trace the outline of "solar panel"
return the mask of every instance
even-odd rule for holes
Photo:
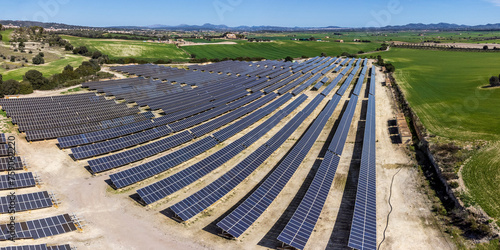
[[[65,214],[52,217],[41,219],[24,222],[15,223],[15,228],[16,238],[21,239],[37,239],[51,236],[69,232],[74,231],[77,229],[71,218],[68,214]],[[1,232],[0,236],[0,240],[8,240],[11,236],[9,229],[8,224],[2,224],[0,227]]]
[[[352,95],[347,107],[342,117],[336,132],[334,136],[328,149],[329,150],[338,155],[342,155],[343,150],[345,143],[352,121],[358,100],[358,96]]]
[[[49,249],[46,244],[40,244],[38,245],[29,245],[17,246],[13,246],[1,247],[0,250],[47,250]]]
[[[370,94],[367,109],[365,131],[364,136],[358,185],[357,189],[355,206],[348,246],[357,249],[376,249],[376,175],[376,134],[375,97]]]
[[[53,205],[52,200],[46,190],[42,192],[32,193],[28,194],[14,195],[0,197],[0,213],[9,213],[10,210],[17,212],[32,210],[43,208],[51,207]],[[8,209],[12,202],[16,207]]]
[[[307,154],[312,147],[323,128],[335,109],[338,103],[330,101],[316,119],[306,132],[304,136],[300,139],[285,158],[256,190],[232,212],[221,220],[217,225],[226,232],[237,238],[246,231],[274,200],[288,182]],[[315,105],[311,112],[316,107]]]
[[[174,205],[170,208],[183,220],[188,220],[204,210],[221,198],[233,189],[246,178],[270,156],[275,150],[264,144],[257,149],[241,162],[215,181],[191,196]],[[278,112],[266,121],[262,126],[268,128],[266,131],[260,131],[259,127],[249,133],[250,134],[257,133],[262,134],[266,133],[272,128],[276,126],[282,119],[288,115],[307,99],[307,96],[301,95],[283,110]],[[290,122],[277,133],[273,138],[283,138],[282,143],[294,132],[301,122]]]
[[[338,165],[340,161],[340,157],[328,151],[327,152],[318,169],[310,186],[294,214],[283,230],[280,234],[277,239],[290,246],[300,249],[304,249],[307,242],[312,232],[324,206],[336,172]]]
[[[32,187],[36,185],[36,182],[34,177],[32,173],[30,172],[27,172],[23,173],[15,173],[15,175],[1,175],[0,178],[0,190],[4,190],[21,188]]]
[[[18,156],[14,156],[16,157],[0,157],[0,171],[17,170],[22,170],[23,168],[23,163],[20,157]]]

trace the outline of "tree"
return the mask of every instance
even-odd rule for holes
[[[0,86],[0,92],[2,96],[7,95],[12,95],[19,94],[20,85],[18,81],[11,79],[10,80],[4,81]]]
[[[99,51],[94,51],[92,55],[92,59],[96,59],[100,58],[103,54]]]
[[[395,67],[390,63],[386,63],[388,64],[385,64],[386,70],[389,72],[393,72],[395,71]]]
[[[18,45],[18,48],[21,50],[25,48],[25,43],[22,41],[20,41]]]
[[[488,50],[488,46],[486,44],[484,47],[483,45],[483,50]]]
[[[3,38],[1,34],[0,35],[0,40],[4,39]]]
[[[321,55],[321,57],[326,57],[328,55],[326,53],[322,52]]]
[[[15,56],[11,56],[10,60],[11,62],[15,62],[16,58]]]
[[[39,55],[35,56],[32,60],[33,64],[37,65],[42,64],[44,64],[44,58]]]
[[[43,52],[39,52],[39,54],[37,54],[41,57],[44,57],[44,53]]]
[[[20,84],[19,94],[29,94],[33,93],[33,88],[30,82],[24,81],[23,80]]]
[[[66,44],[65,47],[65,51],[71,51],[75,48],[70,44]]]
[[[196,54],[192,53],[194,54],[192,54],[189,56],[193,59],[196,58]]]
[[[23,80],[26,81],[30,82],[34,89],[40,89],[49,83],[48,79],[44,78],[42,73],[36,70],[29,70],[28,73],[27,71],[23,77]]]
[[[490,81],[490,85],[492,86],[496,86],[500,84],[500,80],[499,77],[495,76],[493,76],[488,80]]]
[[[286,62],[292,62],[293,60],[293,58],[289,56],[288,56],[283,60]]]

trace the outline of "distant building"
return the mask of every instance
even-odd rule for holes
[[[344,43],[344,40],[343,40],[337,39],[339,40],[335,40],[335,42]]]
[[[229,33],[225,35],[225,38],[228,39],[237,39],[236,34],[230,33]]]
[[[361,42],[361,40],[359,39],[355,39],[352,41],[357,42]]]

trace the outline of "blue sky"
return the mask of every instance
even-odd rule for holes
[[[100,26],[135,25],[140,26],[156,24],[174,25],[183,24],[225,24],[229,26],[250,25],[262,25],[314,27],[334,26],[349,27],[383,26],[390,25],[401,25],[409,23],[432,23],[443,22],[473,25],[500,22],[500,0],[442,0],[438,1],[422,0],[354,0],[348,1],[328,0],[311,0],[307,1],[289,0],[206,0],[179,0],[175,1],[125,0],[118,1],[114,0],[35,0],[11,1],[1,0],[0,19],[5,20],[26,20],[64,23],[77,25]]]

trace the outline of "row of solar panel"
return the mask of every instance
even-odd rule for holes
[[[137,122],[148,120],[152,119],[155,115],[150,112],[145,112],[143,113],[135,114],[130,116],[126,116],[98,122],[75,125],[57,128],[51,128],[47,129],[39,130],[26,131],[26,137],[28,141],[32,141],[48,139],[52,139],[60,137],[93,132],[100,130],[107,129]]]
[[[139,132],[151,128],[168,124],[172,120],[171,116],[165,116],[152,120],[144,121],[128,124],[126,125],[94,132],[58,138],[58,140],[60,147],[64,148],[87,144],[104,140],[108,140],[117,137]],[[228,111],[231,107],[227,105],[224,105],[205,113],[200,113],[193,116],[189,113],[185,114],[187,118],[171,125],[172,131],[178,131],[181,127],[190,125],[190,124],[194,125],[207,119],[207,117],[214,117]],[[251,101],[260,95],[256,94],[255,95],[245,96],[237,102],[230,105],[232,106],[242,104],[246,102]],[[185,117],[180,116],[175,119],[180,119]],[[196,121],[198,123],[191,124]]]
[[[232,212],[221,220],[217,225],[226,232],[235,237],[238,237],[251,226],[270,205],[288,182],[302,162],[310,150],[329,119],[333,113],[340,99],[336,96],[330,101],[308,129],[305,134],[294,146],[290,152],[255,191]],[[320,95],[315,97],[316,102],[311,102],[311,112],[315,109],[318,104],[323,100],[324,96]]]
[[[14,210],[16,213],[26,211],[44,208],[51,207],[53,204],[52,199],[46,190],[42,192],[39,192],[19,195],[19,194],[7,196],[0,197],[0,214],[9,213]],[[11,205],[14,204],[14,207]]]
[[[52,236],[69,232],[77,230],[77,229],[71,217],[67,214],[41,219],[24,222],[19,222],[15,224],[15,234],[17,239],[37,239]],[[12,237],[10,229],[8,224],[2,224],[0,227],[0,240],[7,240]]]
[[[357,249],[376,249],[377,240],[376,223],[376,114],[375,97],[371,92],[368,101],[364,136],[357,190],[356,195],[356,199],[350,233],[348,246]],[[375,87],[375,67],[372,67],[372,80],[373,94]]]
[[[307,242],[311,235],[320,215],[331,187],[344,145],[346,142],[347,136],[357,104],[358,97],[353,95],[350,100],[332,140],[328,147],[328,150],[314,177],[312,182],[294,214],[278,237],[278,240],[298,249],[304,249]],[[340,95],[334,95],[334,98],[340,99]]]
[[[94,160],[88,162],[91,169],[96,173],[100,172],[124,165],[167,150],[171,148],[182,144],[183,143],[187,142],[188,134],[186,134],[183,140],[176,140],[174,144],[165,143],[165,139],[158,141],[127,151]],[[194,130],[201,136],[202,130],[208,133],[208,132],[217,128],[217,124],[221,126],[257,109],[259,107],[270,101],[276,97],[276,94],[266,95],[265,97],[246,106],[240,108],[241,112],[234,112],[234,111],[207,123],[200,125],[201,129],[199,130]],[[189,135],[191,140],[193,135]]]
[[[227,194],[238,185],[261,165],[275,151],[285,142],[298,127],[306,117],[303,114],[295,117],[289,122],[269,140],[254,151],[247,157],[222,176],[201,190],[178,203],[170,207],[178,217],[185,221],[195,216],[213,204],[218,200]],[[278,113],[270,119],[280,120],[288,115],[307,99],[307,96],[301,95],[291,104],[285,108],[283,113]]]
[[[0,250],[72,250],[71,246],[69,244],[59,245],[54,245],[41,244],[37,245],[31,245],[13,246],[1,247]]]
[[[279,112],[273,116],[275,118],[267,120],[250,132],[241,137],[220,150],[195,164],[173,175],[153,184],[137,190],[137,192],[141,198],[146,204],[150,204],[164,197],[177,191],[209,173],[229,160],[251,145],[269,131],[283,118],[284,112],[292,112],[291,108],[286,110],[287,111]],[[295,106],[304,98],[300,98],[299,100],[290,105]]]

